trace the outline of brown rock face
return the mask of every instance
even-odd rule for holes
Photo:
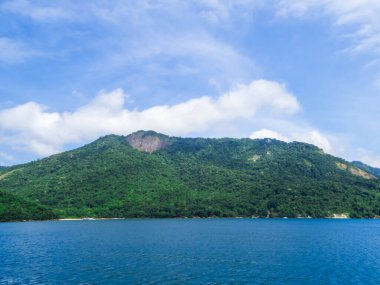
[[[145,152],[152,153],[155,151],[162,149],[166,147],[170,144],[170,140],[169,137],[164,136],[151,131],[148,132],[144,131],[138,131],[127,136],[126,140],[129,145],[135,149]]]
[[[367,172],[355,167],[353,167],[349,169],[352,174],[358,176],[359,176],[365,179],[375,179],[376,177],[368,173]]]

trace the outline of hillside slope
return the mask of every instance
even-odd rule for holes
[[[286,216],[291,217],[302,216],[323,217],[330,216],[334,213],[347,213],[352,217],[373,217],[380,214],[380,183],[373,175],[343,160],[324,153],[317,147],[302,143],[287,143],[275,140],[182,138],[170,137],[152,132],[139,131],[126,137],[112,135],[101,138],[94,142],[78,149],[59,154],[37,161],[8,168],[0,177],[0,189],[26,197],[53,209],[61,217],[75,216],[108,217],[246,216]]]
[[[362,162],[358,161],[353,161],[352,164],[361,169],[371,174],[380,178],[380,168],[373,167],[366,164]]]
[[[10,193],[0,192],[0,222],[10,221],[31,220],[43,220],[54,219],[58,216],[50,209],[37,203]]]

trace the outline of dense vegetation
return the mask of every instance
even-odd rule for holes
[[[372,217],[380,215],[380,185],[379,181],[353,165],[343,160],[324,153],[317,147],[302,143],[286,143],[275,140],[180,138],[170,138],[147,131],[144,136],[157,137],[165,140],[165,147],[152,153],[142,152],[131,147],[126,141],[126,137],[112,135],[104,137],[81,148],[49,157],[41,160],[8,168],[0,174],[0,189],[9,193],[15,193],[50,208],[61,217],[168,217],[195,216],[206,217],[249,216],[326,217],[336,213],[346,213],[353,217]]]
[[[57,218],[57,215],[53,213],[50,209],[37,203],[18,196],[10,193],[0,192],[0,222],[9,221],[32,220],[42,220],[53,219]]]
[[[0,166],[0,173],[4,172],[8,169],[7,168],[6,166]]]

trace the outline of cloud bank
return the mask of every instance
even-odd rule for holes
[[[95,139],[101,135],[112,134],[124,135],[140,129],[151,129],[171,135],[189,135],[195,132],[206,131],[232,123],[237,119],[253,120],[261,114],[288,115],[295,113],[301,108],[295,96],[286,89],[286,87],[276,82],[263,80],[256,80],[247,85],[239,85],[234,89],[215,98],[205,96],[192,99],[172,105],[159,105],[141,110],[135,109],[129,109],[125,107],[127,97],[120,88],[110,92],[101,92],[90,102],[72,112],[51,112],[45,107],[35,102],[30,102],[10,108],[0,110],[0,143],[9,145],[44,156],[59,152],[69,143],[82,143]]]

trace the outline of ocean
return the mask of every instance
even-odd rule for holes
[[[211,284],[337,284],[341,285],[358,284],[380,284],[380,220],[330,219],[128,219],[124,220],[96,220],[0,223],[0,284]]]

